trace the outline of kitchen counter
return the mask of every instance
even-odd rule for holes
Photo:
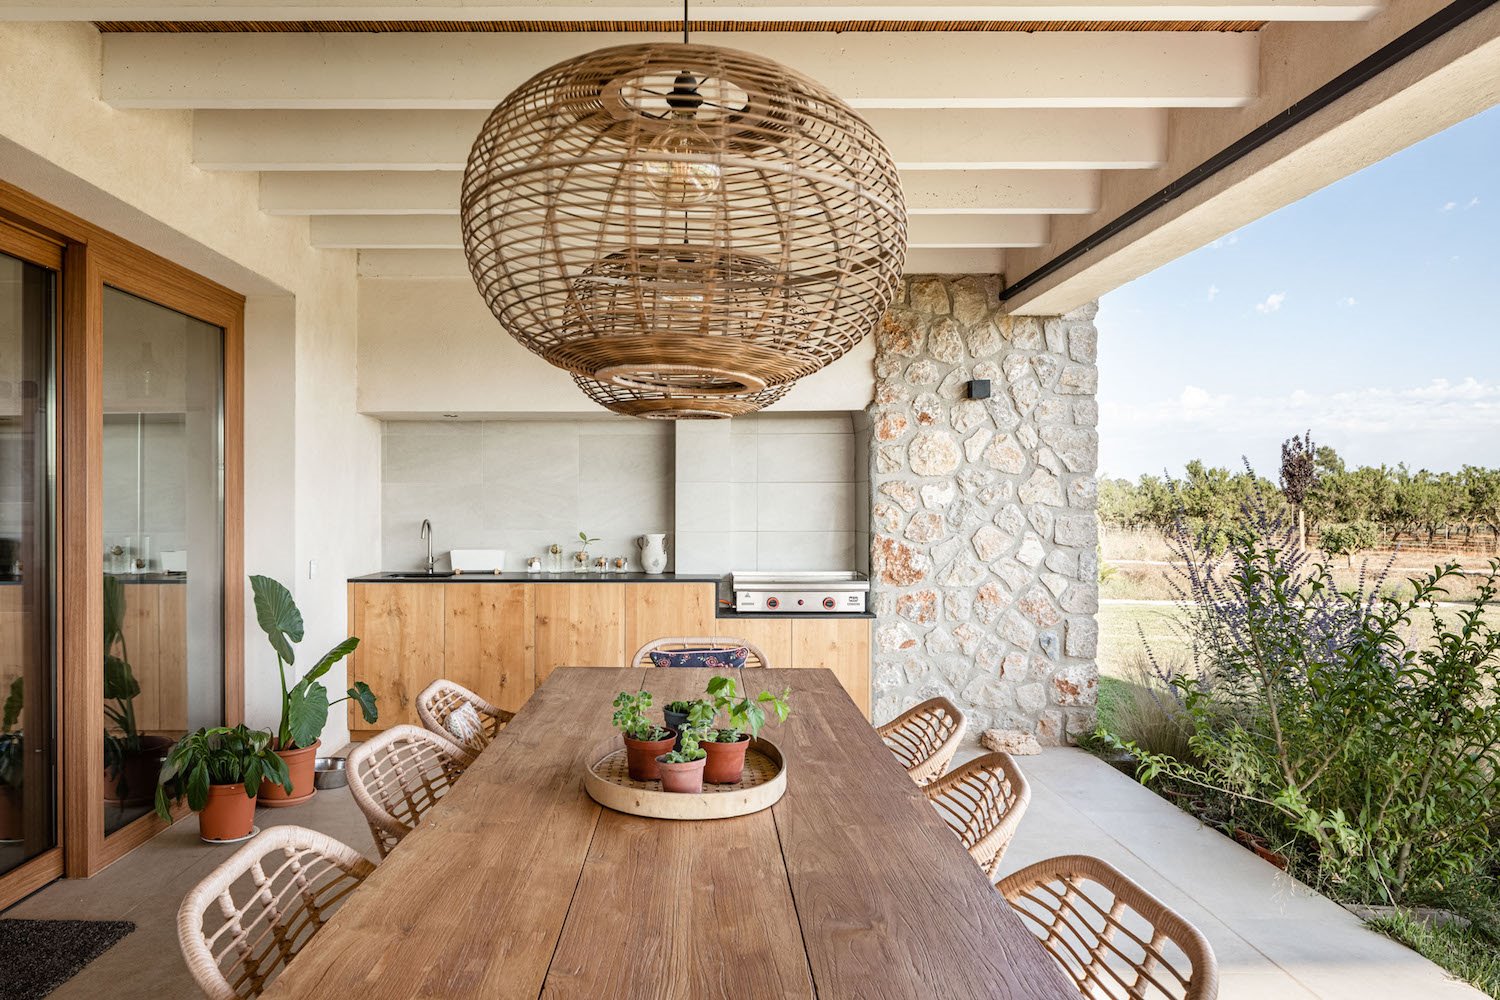
[[[680,575],[672,573],[654,574],[638,572],[606,573],[532,573],[511,571],[498,574],[484,572],[426,575],[417,570],[375,573],[349,578],[348,583],[576,583],[718,583],[724,578],[710,575]]]

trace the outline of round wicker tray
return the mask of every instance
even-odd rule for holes
[[[746,815],[766,809],[781,798],[786,788],[786,766],[780,750],[768,740],[755,739],[747,750],[745,771],[741,782],[731,785],[704,785],[703,792],[695,795],[663,792],[658,781],[634,781],[628,776],[625,750],[617,736],[599,744],[588,757],[593,762],[585,771],[584,788],[598,804],[619,812],[651,818],[674,820],[704,820]]]

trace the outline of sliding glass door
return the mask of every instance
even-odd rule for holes
[[[57,847],[57,777],[54,765],[56,673],[53,652],[53,456],[52,363],[56,315],[58,273],[55,268],[0,251],[0,876]],[[0,248],[7,247],[4,228],[0,226]]]
[[[107,835],[150,811],[160,760],[183,732],[224,722],[224,491],[223,410],[224,329],[112,287],[103,288],[103,538],[104,756],[104,828]]]

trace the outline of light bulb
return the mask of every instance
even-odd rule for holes
[[[721,171],[717,163],[707,162],[649,160],[642,164],[643,175],[647,186],[661,203],[672,208],[686,208],[703,203],[716,195],[721,185]],[[652,140],[646,148],[652,153],[675,155],[711,155],[717,151],[710,139],[695,125],[683,123],[674,125]]]

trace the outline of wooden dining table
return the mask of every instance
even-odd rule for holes
[[[597,805],[582,789],[587,756],[609,733],[613,696],[645,686],[660,705],[701,695],[712,670],[558,668],[455,785],[293,960],[264,996],[302,1000],[384,1000],[388,998],[777,998],[971,998],[1077,1000],[1078,993],[992,885],[898,763],[829,670],[747,669],[741,683],[755,692],[790,687],[791,717],[762,734],[778,744],[787,762],[787,791],[773,807],[747,816],[707,821],[655,820],[615,812]]]

